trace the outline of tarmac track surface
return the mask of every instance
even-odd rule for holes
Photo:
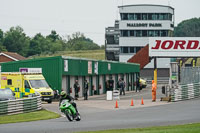
[[[19,123],[9,124],[0,124],[0,133],[64,133],[80,131],[102,130],[109,129],[133,128],[145,127],[158,126],[181,124],[200,122],[200,99],[192,99],[194,100],[183,101],[169,104],[161,105],[146,107],[138,108],[114,109],[108,109],[85,106],[78,106],[82,116],[82,120],[79,122],[73,121],[75,122],[70,122],[63,117],[56,119],[39,121]],[[53,104],[48,108],[51,110],[56,108],[58,104]]]

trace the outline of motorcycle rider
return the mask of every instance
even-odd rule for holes
[[[74,98],[72,96],[68,95],[67,95],[66,91],[62,91],[60,95],[61,97],[60,96],[59,107],[60,105],[62,101],[63,100],[65,99],[70,101],[68,102],[73,105],[76,110],[76,111],[78,115],[78,112],[76,104],[74,101]]]

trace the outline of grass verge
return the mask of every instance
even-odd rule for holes
[[[195,123],[193,124],[180,125],[170,126],[164,126],[156,127],[144,128],[128,129],[111,130],[97,131],[81,132],[78,133],[200,133],[200,123]]]
[[[60,115],[56,113],[48,111],[43,109],[43,110],[32,112],[19,114],[11,115],[6,115],[0,116],[0,124],[14,123],[23,122],[35,121],[39,120],[43,120],[52,119],[60,117]]]
[[[97,60],[105,60],[105,50],[81,50],[79,51],[59,51],[53,54],[47,54],[47,53],[39,55],[31,56],[28,58],[40,58],[45,57],[60,56],[68,56],[80,58],[96,59]]]

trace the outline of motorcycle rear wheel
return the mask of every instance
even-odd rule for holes
[[[80,121],[81,119],[81,117],[79,113],[77,115],[76,121]]]

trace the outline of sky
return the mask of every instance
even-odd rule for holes
[[[107,27],[114,26],[114,21],[119,18],[119,13],[118,6],[126,5],[143,4],[171,5],[175,10],[175,26],[183,20],[190,19],[195,17],[200,18],[200,0],[0,0],[0,29],[4,31],[4,32],[8,31],[11,27],[20,26],[24,29],[24,31],[28,36],[32,37],[38,33],[40,33],[46,36],[50,34],[52,30],[55,30],[60,36],[64,38],[73,33],[77,32],[81,32],[87,37],[91,39],[99,45],[105,45],[105,28]]]

